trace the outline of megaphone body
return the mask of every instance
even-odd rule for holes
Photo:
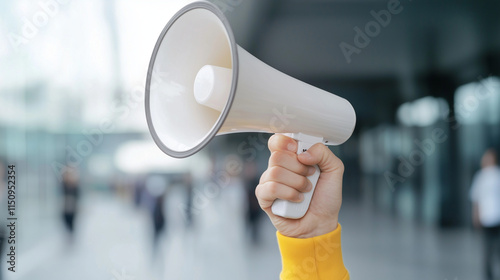
[[[184,7],[171,19],[162,32],[155,47],[149,67],[146,88],[146,115],[149,129],[158,147],[169,156],[183,158],[191,155],[202,149],[216,135],[245,132],[283,133],[297,140],[299,145],[298,153],[303,152],[316,143],[323,143],[329,145],[338,145],[346,141],[352,134],[356,120],[354,109],[347,100],[307,84],[280,72],[262,62],[237,45],[227,19],[215,5],[207,2],[195,2]],[[314,187],[301,203],[278,200],[274,202],[272,209],[274,214],[289,218],[299,218],[306,214],[314,191]],[[317,172],[309,178],[315,187],[320,171],[316,166]]]

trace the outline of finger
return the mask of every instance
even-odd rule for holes
[[[273,203],[276,199],[281,199],[290,201],[295,202],[301,202],[304,198],[302,193],[292,188],[277,182],[269,181],[258,185],[255,191],[256,196],[259,202],[259,205],[264,209],[271,207]]]
[[[295,173],[287,169],[280,166],[272,166],[265,171],[261,177],[260,183],[264,183],[270,181],[276,182],[287,186],[293,188],[298,191],[305,192],[309,191],[312,187],[310,180],[306,177]]]
[[[294,153],[296,153],[298,147],[297,142],[293,139],[284,135],[280,134],[273,134],[275,135],[271,136],[268,142],[268,147],[271,152],[278,151],[288,151]]]
[[[298,159],[302,164],[309,165],[318,165],[322,173],[323,172],[331,172],[335,171],[344,172],[344,166],[341,160],[331,152],[329,148],[327,148],[324,144],[318,143],[310,148],[305,152],[298,155]]]
[[[269,159],[269,167],[280,166],[297,174],[304,176],[309,176],[315,173],[315,167],[307,166],[299,162],[295,153],[286,152],[280,151],[273,151]]]

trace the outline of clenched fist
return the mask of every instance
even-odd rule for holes
[[[324,145],[320,143],[316,144],[302,154],[297,155],[297,142],[293,139],[280,134],[275,134],[269,139],[268,146],[271,152],[268,169],[262,174],[259,184],[256,189],[256,195],[261,207],[267,214],[278,231],[283,235],[296,238],[309,238],[329,233],[337,228],[339,212],[342,200],[342,180],[344,168],[342,161],[338,158]],[[289,219],[274,215],[270,209],[275,199],[282,199],[294,202],[299,202],[303,200],[303,192],[309,192],[312,188],[311,182],[306,178],[315,172],[314,165],[318,165],[321,172],[308,210],[305,216],[299,219]]]

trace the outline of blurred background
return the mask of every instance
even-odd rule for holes
[[[277,279],[281,266],[274,228],[259,209],[253,191],[269,157],[266,134],[240,134],[217,137],[203,152],[185,160],[174,160],[161,153],[148,133],[143,102],[147,67],[156,39],[172,15],[190,1],[158,0],[143,1],[121,0],[19,0],[0,2],[0,156],[5,174],[8,165],[16,165],[17,202],[16,273],[7,271],[5,244],[1,257],[0,279],[103,279],[108,280],[163,279]],[[472,227],[469,192],[473,175],[480,167],[480,157],[488,147],[500,148],[500,1],[363,0],[213,0],[228,17],[238,43],[261,60],[283,72],[350,100],[357,113],[357,127],[349,142],[332,149],[345,163],[344,201],[341,213],[344,259],[353,279],[481,279],[483,272],[483,252],[480,232]],[[6,228],[6,181],[2,181],[1,227]]]

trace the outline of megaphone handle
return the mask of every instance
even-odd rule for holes
[[[311,191],[304,193],[304,200],[301,202],[293,202],[280,199],[275,200],[272,206],[272,210],[273,214],[287,218],[294,219],[298,219],[303,217],[306,213],[308,209],[320,174],[320,168],[316,165],[316,172],[312,175],[307,177],[311,182],[313,187]],[[323,138],[319,137],[310,136],[305,134],[299,133],[285,133],[283,134],[296,140],[298,144],[297,154],[300,154],[306,151],[312,146],[317,143],[323,143]]]

